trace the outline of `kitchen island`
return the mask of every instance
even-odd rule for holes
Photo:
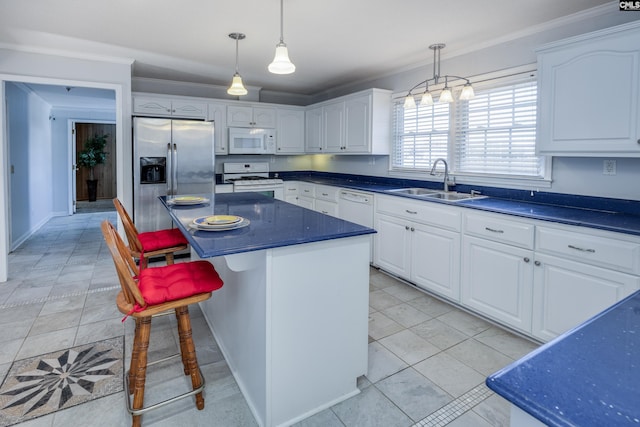
[[[357,378],[367,372],[369,266],[370,235],[374,230],[303,208],[256,193],[204,194],[208,203],[184,206],[171,204],[171,198],[162,200],[174,221],[188,239],[192,249],[192,259],[206,259],[213,263],[225,283],[208,301],[201,303],[201,308],[221,350],[259,425],[264,426],[281,426],[290,425],[358,393]],[[193,229],[190,225],[196,217],[215,215],[238,215],[250,221],[249,226],[227,231],[206,231]]]
[[[560,426],[640,426],[640,290],[591,319],[489,377],[486,382],[488,386],[511,403],[511,425],[521,427]]]

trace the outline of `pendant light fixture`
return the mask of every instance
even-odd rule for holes
[[[294,72],[296,68],[289,58],[287,45],[284,43],[283,32],[283,23],[284,19],[283,6],[283,0],[280,0],[280,10],[281,14],[280,19],[280,40],[276,47],[275,56],[271,64],[269,64],[268,69],[271,73],[278,74],[290,74]]]
[[[248,93],[247,89],[243,86],[242,78],[239,73],[238,68],[238,42],[246,37],[244,33],[230,33],[228,36],[231,38],[236,40],[236,54],[235,73],[234,73],[231,85],[227,91],[228,94],[236,96],[242,96]]]
[[[450,103],[454,101],[452,91],[448,84],[450,79],[454,79],[465,80],[465,84],[460,94],[459,99],[463,100],[467,100],[471,99],[475,96],[473,88],[468,78],[450,75],[440,76],[440,52],[446,45],[442,43],[429,45],[429,49],[433,50],[433,77],[427,79],[417,84],[411,88],[405,98],[404,108],[415,108],[416,104],[412,91],[423,84],[425,85],[425,89],[420,101],[420,106],[428,106],[434,104],[432,92],[429,89],[429,82],[433,82],[434,86],[438,84],[441,77],[444,77],[445,85],[440,94],[437,102],[442,103]]]

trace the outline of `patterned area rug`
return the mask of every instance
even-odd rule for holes
[[[32,358],[14,361],[4,381],[0,387],[0,426],[9,426],[90,401],[104,396],[123,391],[123,336],[54,352]]]

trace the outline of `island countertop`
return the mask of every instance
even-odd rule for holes
[[[640,424],[640,290],[574,329],[569,331],[491,376],[487,380],[487,386],[519,408],[549,426],[636,426]]]
[[[159,197],[176,224],[187,238],[192,247],[201,258],[206,258],[279,247],[376,233],[373,229],[326,215],[257,193],[244,192],[242,193],[207,194],[198,195],[206,198],[209,202],[196,205],[179,205],[171,204],[171,196]],[[251,223],[246,227],[225,231],[206,231],[193,229],[189,226],[195,218],[211,215],[235,215],[248,219]]]

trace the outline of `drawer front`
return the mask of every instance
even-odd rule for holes
[[[538,227],[536,233],[537,251],[563,256],[594,265],[597,265],[635,274],[640,274],[640,243],[593,235],[587,233],[567,231],[553,228]]]
[[[310,183],[300,182],[298,185],[298,195],[306,197],[315,198],[315,184]]]
[[[296,196],[298,195],[299,187],[299,183],[294,181],[288,181],[290,182],[285,181],[284,184],[284,189],[285,197],[290,196]]]
[[[466,234],[472,235],[491,240],[528,249],[533,249],[534,245],[534,225],[514,221],[497,216],[480,215],[467,213],[465,216],[465,226],[464,230]]]
[[[338,217],[338,205],[339,204],[323,200],[316,199],[314,205],[314,209],[318,212],[335,217]]]
[[[376,196],[377,211],[405,219],[456,231],[460,231],[461,225],[461,214],[459,208],[451,206],[446,206],[433,202],[426,202],[395,196]]]
[[[315,185],[315,198],[317,199],[324,200],[337,203],[338,202],[339,188],[330,186],[322,185]]]

